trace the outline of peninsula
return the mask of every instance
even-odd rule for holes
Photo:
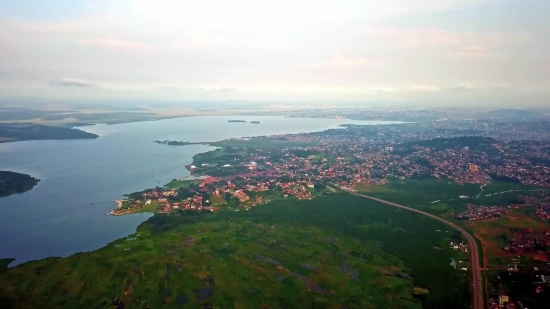
[[[0,123],[0,143],[9,142],[29,140],[54,140],[77,139],[94,139],[98,137],[97,135],[77,129],[42,125],[36,125],[29,123]]]
[[[182,146],[189,145],[204,144],[202,143],[197,143],[185,141],[181,141],[163,140],[156,140],[153,142],[160,144],[168,145],[173,146]]]
[[[22,193],[31,190],[40,180],[29,175],[14,172],[6,171],[0,171],[0,198],[8,196],[13,194]]]

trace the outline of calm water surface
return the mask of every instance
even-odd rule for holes
[[[152,214],[139,214],[117,217],[106,215],[115,206],[114,200],[122,198],[124,194],[164,184],[175,178],[181,178],[189,175],[184,165],[191,163],[194,154],[215,149],[209,146],[193,145],[179,147],[155,144],[152,140],[163,139],[197,142],[214,141],[237,137],[320,131],[346,123],[363,124],[386,124],[399,122],[375,121],[355,121],[344,119],[323,119],[239,116],[221,117],[194,117],[114,125],[97,125],[80,128],[100,136],[96,140],[30,141],[0,144],[0,169],[26,173],[42,180],[30,191],[0,199],[0,256],[17,258],[13,265],[50,256],[67,256],[79,251],[89,251],[99,248],[116,239],[133,233],[138,225]],[[262,124],[236,123],[227,123],[228,119],[259,120]]]

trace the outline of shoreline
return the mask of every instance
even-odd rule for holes
[[[117,200],[113,201],[117,204],[117,208],[110,211],[108,215],[119,216],[124,214],[120,214],[116,213],[116,211],[121,209],[124,200]]]

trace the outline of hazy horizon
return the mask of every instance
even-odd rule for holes
[[[506,0],[382,1],[283,1],[264,3],[247,0],[186,2],[165,0],[99,0],[95,1],[83,0],[50,2],[34,0],[21,2],[0,2],[0,102],[32,100],[46,102],[51,100],[97,102],[152,101],[184,104],[191,101],[216,103],[227,102],[308,104],[361,104],[377,106],[451,107],[548,107],[550,100],[550,24],[550,2]]]

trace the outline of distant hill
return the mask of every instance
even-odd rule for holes
[[[526,109],[497,109],[499,110],[494,110],[487,113],[487,117],[488,116],[492,118],[513,119],[521,119],[538,118],[540,117],[540,113],[538,111]]]
[[[40,125],[36,125],[28,123],[11,123],[9,124],[0,124],[0,143],[4,142],[8,142],[30,140],[53,140],[76,139],[94,139],[98,137],[97,135],[77,129]]]

